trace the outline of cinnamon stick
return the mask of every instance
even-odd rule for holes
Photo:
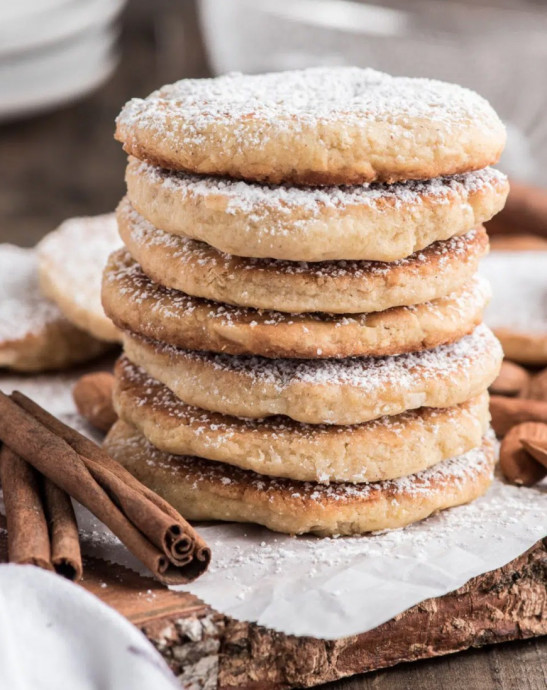
[[[98,482],[110,483],[112,490],[116,486],[118,499],[123,502],[125,512],[135,525],[155,544],[168,553],[172,563],[181,567],[189,563],[193,554],[205,570],[210,560],[210,550],[202,538],[170,504],[139,481],[121,465],[110,457],[102,448],[46,411],[34,402],[16,390],[12,395],[13,400],[53,433],[62,438],[80,455],[88,468]],[[152,508],[147,515],[143,515],[141,502],[143,498],[152,503]]]
[[[40,494],[39,475],[31,466],[4,444],[0,452],[0,464],[8,537],[8,562],[19,564],[31,564],[47,570],[53,570],[50,555],[50,545],[47,521]]]
[[[46,479],[30,465],[7,446],[3,446],[0,456],[0,469],[4,498],[8,536],[8,557],[10,562],[21,564],[32,564],[48,570],[53,570],[71,580],[79,580],[82,575],[82,565],[77,524],[70,499],[67,494]]]
[[[51,559],[52,565],[56,572],[73,581],[77,581],[81,579],[83,571],[78,529],[73,507],[69,496],[61,489],[44,477],[44,502],[49,526]]]
[[[131,551],[165,584],[184,584],[199,576],[207,568],[210,558],[210,550],[196,532],[173,508],[144,486],[95,444],[58,420],[20,393],[13,394],[12,399],[0,393],[0,439],[57,485],[85,506],[110,528]]]

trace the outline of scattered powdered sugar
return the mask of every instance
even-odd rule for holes
[[[375,390],[381,389],[387,384],[395,384],[402,389],[410,389],[425,378],[446,378],[468,370],[482,360],[502,359],[502,351],[499,342],[485,325],[479,325],[471,334],[451,344],[420,352],[383,357],[361,357],[327,360],[272,359],[255,356],[239,356],[185,351],[166,344],[150,341],[132,336],[158,351],[171,357],[200,362],[219,371],[236,372],[254,382],[265,382],[276,387],[279,392],[296,382],[318,385],[325,384],[339,384],[365,388],[373,395]]]
[[[299,324],[303,330],[314,323],[328,323],[337,328],[356,325],[365,326],[367,321],[367,314],[341,315],[313,312],[315,313],[290,314],[268,310],[260,310],[249,307],[237,307],[187,295],[183,292],[156,284],[145,275],[138,263],[131,259],[129,252],[122,250],[112,257],[110,267],[105,273],[106,283],[112,286],[114,293],[114,301],[123,302],[122,307],[145,304],[148,311],[160,320],[179,319],[185,323],[195,314],[196,327],[201,327],[202,321],[218,321],[225,327],[240,327],[247,326],[251,328],[282,325],[287,327]],[[415,305],[399,307],[402,312],[423,312],[427,311],[429,315],[444,318],[455,313],[462,314],[485,303],[490,294],[489,284],[486,280],[475,277],[463,288],[445,297],[441,302],[433,301]]]
[[[506,251],[498,250],[490,253],[481,264],[480,271],[491,283],[493,296],[485,315],[485,321],[493,328],[506,328],[521,332],[547,336],[547,251]]]
[[[465,203],[470,195],[498,187],[508,179],[500,171],[490,168],[464,174],[434,178],[426,181],[408,181],[391,184],[376,183],[351,186],[304,187],[260,184],[210,176],[203,176],[171,172],[140,161],[129,164],[135,166],[133,174],[145,179],[155,187],[159,186],[162,194],[176,194],[180,199],[194,198],[198,204],[211,197],[222,197],[226,203],[223,212],[230,214],[243,214],[254,219],[267,221],[272,211],[287,215],[289,220],[295,211],[313,218],[318,216],[325,209],[335,209],[339,211],[352,206],[363,206],[374,207],[380,214],[387,208],[408,209],[433,202],[438,205],[457,202]]]
[[[171,234],[156,228],[133,208],[126,196],[120,204],[120,212],[128,218],[131,240],[144,249],[148,246],[159,247],[169,250],[170,254],[182,267],[186,264],[197,264],[206,272],[208,268],[219,267],[231,272],[248,270],[261,271],[283,275],[303,275],[318,278],[326,277],[333,278],[350,276],[357,279],[364,278],[368,275],[387,275],[403,269],[409,272],[420,273],[427,263],[437,262],[440,270],[456,259],[459,265],[476,257],[481,250],[482,245],[479,240],[479,232],[474,229],[465,234],[431,244],[426,248],[403,259],[390,262],[347,260],[312,262],[235,257],[215,249],[202,242]]]
[[[225,524],[201,527],[200,532],[212,549],[213,557],[209,571],[204,577],[182,589],[191,592],[224,614],[279,630],[287,634],[316,636],[319,629],[324,639],[335,639],[371,630],[419,602],[454,591],[474,577],[501,567],[522,554],[547,533],[547,483],[531,488],[511,486],[498,477],[486,494],[469,504],[442,511],[405,528],[366,535],[340,538],[294,537],[273,533],[264,528],[252,525]]]
[[[53,281],[58,282],[71,300],[86,309],[99,314],[103,314],[100,297],[102,272],[110,253],[123,245],[118,233],[116,218],[114,214],[106,214],[97,216],[72,218],[63,222],[57,230],[47,235],[38,245],[38,254],[40,263],[48,273]]]
[[[37,272],[37,259],[36,252],[32,249],[25,249],[3,243],[0,247],[0,343],[17,341],[33,334],[37,334],[49,324],[62,320],[62,315],[57,306],[42,295],[39,288]]]
[[[417,119],[422,130],[424,118],[437,128],[452,129],[475,121],[493,125],[499,121],[487,101],[475,93],[459,86],[432,80],[395,77],[370,69],[339,67],[254,75],[234,73],[212,79],[187,79],[163,87],[143,99],[134,98],[125,105],[117,119],[118,126],[124,130],[147,129],[169,138],[174,123],[189,144],[204,145],[207,139],[207,129],[220,122],[229,127],[232,135],[247,146],[262,146],[268,131],[293,132],[307,126],[340,121],[361,124],[383,122],[390,123],[400,137],[411,138],[413,121]],[[247,125],[247,120],[253,123],[252,131]]]

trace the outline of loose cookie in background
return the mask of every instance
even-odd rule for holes
[[[23,372],[36,372],[66,368],[74,364],[91,359],[106,350],[105,344],[71,324],[64,316],[56,304],[45,297],[40,290],[37,273],[37,257],[34,249],[25,249],[4,243],[0,247],[0,366]]]
[[[500,340],[506,357],[512,361],[535,366],[547,366],[547,251],[514,251],[494,250],[481,263],[480,273],[488,279],[492,286],[493,298],[485,314],[485,320]]]
[[[41,288],[44,294],[57,304],[59,308],[68,320],[83,330],[88,332],[98,339],[113,343],[120,342],[120,333],[104,312],[101,302],[101,284],[102,272],[110,253],[121,246],[114,214],[106,214],[98,216],[71,218],[63,222],[58,229],[48,234],[37,246],[39,279]]]

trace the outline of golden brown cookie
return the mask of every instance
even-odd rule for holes
[[[24,249],[3,243],[0,247],[0,366],[24,372],[36,372],[64,368],[95,357],[106,349],[105,345],[67,321],[57,306],[41,293],[38,283],[36,253],[34,249]]]
[[[44,294],[57,304],[67,319],[75,325],[93,335],[98,339],[110,342],[120,342],[120,334],[112,322],[105,314],[101,304],[100,291],[102,273],[109,254],[121,245],[114,214],[98,215],[100,216],[71,218],[63,222],[58,229],[48,234],[38,245],[38,269],[41,288]]]
[[[248,354],[276,358],[338,358],[369,355],[380,356],[428,349],[457,340],[472,331],[482,320],[482,314],[490,296],[490,288],[486,281],[476,278],[456,292],[432,302],[408,307],[396,307],[387,311],[356,315],[292,314],[229,306],[189,296],[184,293],[159,286],[151,281],[123,248],[112,255],[105,270],[102,292],[103,305],[107,315],[119,329],[133,332],[145,337],[186,349],[234,354]]]
[[[130,158],[126,174],[128,197],[133,207],[154,226],[170,233],[203,241],[221,251],[239,256],[282,259],[294,261],[357,260],[393,261],[404,258],[436,241],[443,240],[466,232],[488,220],[503,208],[509,188],[507,177],[492,168],[469,173],[419,182],[415,181],[390,185],[378,184],[347,187],[300,188],[281,186],[268,186],[218,178],[172,173]]]
[[[394,307],[421,303],[442,297],[461,288],[476,271],[480,259],[488,252],[488,237],[482,227],[457,237],[435,243],[407,258],[392,262],[336,261],[314,263],[242,258],[225,254],[204,243],[173,235],[157,229],[139,215],[125,198],[118,207],[117,214],[120,234],[131,255],[154,282],[196,296],[228,304],[293,313],[318,312],[347,314],[380,311]]]
[[[169,169],[277,183],[324,185],[356,184],[366,182],[430,178],[484,168],[498,160],[505,143],[505,128],[489,103],[475,93],[456,85],[433,80],[395,77],[374,70],[351,67],[321,67],[312,69],[257,75],[230,74],[212,79],[187,79],[161,88],[144,99],[134,98],[125,105],[117,119],[116,137],[131,155]]]
[[[192,520],[219,520],[258,523],[276,531],[292,534],[312,533],[324,536],[359,534],[378,530],[399,528],[427,517],[437,511],[469,502],[484,494],[491,482],[494,463],[494,454],[491,442],[485,439],[482,446],[408,477],[365,484],[321,484],[283,479],[275,479],[227,465],[194,457],[176,456],[159,451],[131,426],[119,420],[109,433],[105,443],[106,451],[141,481],[168,501],[185,517]]]
[[[473,333],[452,344],[421,352],[378,358],[367,357],[329,360],[268,359],[259,357],[223,355],[182,350],[128,333],[124,334],[125,353],[130,360],[167,386],[181,399],[188,404],[225,414],[255,419],[275,415],[285,415],[302,422],[314,424],[355,424],[421,407],[450,407],[464,402],[486,390],[498,374],[502,358],[500,343],[485,326],[478,326]]]
[[[179,455],[193,455],[222,462],[265,475],[320,482],[366,482],[390,479],[415,473],[453,456],[464,453],[480,445],[489,423],[488,396],[484,393],[471,400],[451,408],[423,408],[359,425],[347,426],[301,424],[286,417],[272,417],[262,420],[248,420],[209,412],[184,404],[167,388],[123,357],[116,364],[114,401],[119,417],[136,428],[156,447],[162,451]]]

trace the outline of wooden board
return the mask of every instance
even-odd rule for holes
[[[356,674],[388,667],[399,663],[449,654],[473,647],[547,634],[547,538],[507,566],[475,578],[458,590],[442,597],[425,601],[368,633],[333,641],[287,636],[250,623],[239,622],[216,612],[192,595],[170,591],[151,579],[144,578],[125,568],[96,559],[86,559],[83,586],[125,616],[143,632],[162,655],[183,684],[198,683],[194,687],[249,690],[284,690],[295,687],[309,687]],[[4,532],[0,537],[0,561],[6,560],[6,540]]]

